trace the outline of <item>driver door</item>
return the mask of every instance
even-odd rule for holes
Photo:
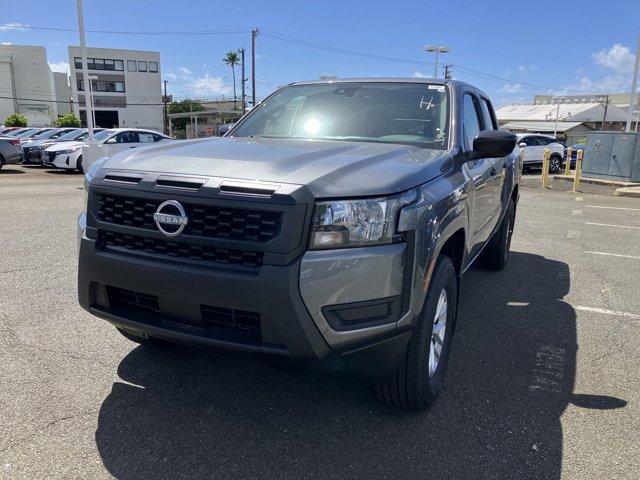
[[[134,131],[122,131],[106,140],[103,145],[103,149],[104,155],[110,157],[119,152],[128,148],[134,148],[140,145],[139,140],[138,132]]]

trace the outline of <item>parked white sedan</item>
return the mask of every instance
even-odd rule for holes
[[[82,172],[96,159],[102,157],[109,157],[122,150],[139,147],[150,146],[157,142],[172,141],[170,137],[158,132],[150,130],[117,128],[104,130],[94,135],[94,144],[90,145],[88,140],[73,142],[66,142],[62,144],[54,145],[46,149],[46,154],[43,165],[70,170],[78,170]],[[91,150],[89,158],[83,160],[83,151],[87,152],[87,148]]]
[[[545,148],[549,148],[551,152],[549,170],[553,173],[559,171],[562,165],[564,154],[564,145],[559,142],[552,136],[537,134],[518,134],[518,144],[524,151],[524,159],[523,163],[524,167],[541,167],[543,162],[544,152]]]

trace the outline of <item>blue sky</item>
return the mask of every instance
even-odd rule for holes
[[[86,30],[149,32],[203,31],[241,29],[247,31],[217,35],[139,35],[87,33],[87,44],[93,46],[161,51],[163,78],[169,80],[169,91],[179,98],[187,96],[214,98],[231,93],[231,70],[220,61],[227,51],[245,47],[249,64],[250,30],[254,26],[265,30],[257,39],[257,92],[260,99],[279,85],[298,80],[317,78],[321,74],[334,74],[340,77],[367,76],[432,76],[433,56],[422,51],[425,44],[445,44],[453,49],[441,59],[453,65],[454,77],[471,82],[489,93],[497,104],[531,100],[533,93],[545,93],[548,87],[572,91],[625,91],[629,89],[637,36],[640,31],[640,3],[636,0],[599,2],[570,0],[549,2],[485,1],[439,1],[353,2],[341,1],[245,0],[241,2],[112,0],[108,1],[85,0]],[[46,46],[50,63],[60,70],[68,62],[67,45],[78,44],[77,32],[22,29],[19,25],[76,29],[76,0],[18,2],[14,0],[1,0],[2,24],[17,24],[13,27],[0,27],[0,42]],[[320,49],[276,38],[273,33],[351,51],[404,60],[395,61]]]

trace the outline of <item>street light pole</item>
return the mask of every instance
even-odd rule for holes
[[[442,53],[444,54],[450,52],[451,50],[449,47],[445,46],[430,45],[426,45],[424,48],[426,52],[435,53],[435,59],[434,74],[433,78],[437,78],[438,74],[439,54]]]
[[[91,88],[86,88],[88,86],[90,86],[88,71],[84,28],[83,5],[83,0],[77,0],[77,9],[79,32],[81,52],[83,81],[85,85],[85,104],[86,119],[88,128],[88,139],[93,141],[93,131],[94,127],[92,101]]]
[[[256,60],[255,53],[255,40],[259,32],[258,28],[254,28],[251,33],[252,35],[251,51],[252,61],[252,108],[255,108],[256,104],[256,79],[255,58]]]
[[[93,92],[92,87],[93,89],[93,80],[98,80],[98,76],[94,75],[90,75],[88,76],[89,80],[89,90],[91,94],[90,96],[91,102],[91,110],[93,125],[97,127],[96,121],[95,118],[95,108]]]
[[[636,92],[637,88],[638,76],[640,68],[640,33],[638,36],[638,42],[636,50],[636,54],[635,65],[632,82],[630,100],[628,109],[627,116],[625,131],[630,133],[631,129],[631,123],[634,109],[635,105]],[[640,111],[639,114],[640,117]]]

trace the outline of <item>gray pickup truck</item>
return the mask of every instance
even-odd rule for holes
[[[423,410],[436,398],[442,387],[455,326],[461,276],[477,258],[486,267],[500,271],[507,262],[514,223],[522,164],[514,135],[500,131],[489,98],[475,87],[456,81],[369,78],[295,83],[279,89],[235,125],[224,138],[195,140],[124,152],[96,162],[86,174],[87,211],[79,216],[79,302],[84,309],[112,323],[124,336],[138,343],[157,346],[178,343],[290,357],[335,369],[346,369],[374,383],[381,399],[406,410]]]

